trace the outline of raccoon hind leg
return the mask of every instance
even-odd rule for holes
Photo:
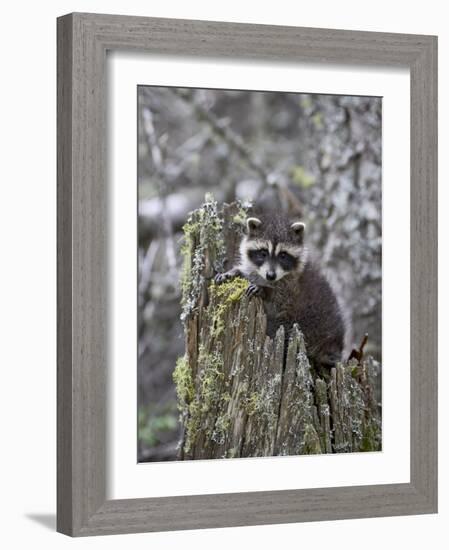
[[[318,364],[323,367],[330,368],[336,367],[336,366],[340,361],[341,363],[341,353],[335,352],[327,353],[320,355],[315,359]]]

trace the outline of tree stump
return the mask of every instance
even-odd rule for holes
[[[266,319],[262,299],[245,297],[246,281],[240,278],[218,286],[212,281],[215,273],[231,267],[241,236],[247,210],[241,205],[234,203],[219,210],[216,202],[209,196],[203,206],[192,213],[184,228],[183,312],[182,317],[185,330],[185,355],[178,360],[174,374],[183,433],[179,446],[179,460],[330,453],[381,450],[381,415],[374,389],[376,370],[373,359],[369,358],[359,363],[355,360],[340,364],[324,373],[317,373],[310,364],[300,327],[294,326],[287,342],[282,326],[273,339],[266,335]]]

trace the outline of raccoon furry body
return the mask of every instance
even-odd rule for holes
[[[249,281],[247,292],[248,296],[257,295],[263,299],[267,320],[267,334],[272,338],[282,324],[287,334],[296,322],[304,336],[308,356],[316,366],[333,366],[342,359],[345,335],[345,326],[337,299],[329,283],[315,263],[310,259],[308,251],[304,244],[304,235],[305,225],[301,222],[293,222],[274,213],[267,213],[254,217],[248,218],[246,233],[241,241],[236,265],[229,271],[215,276],[218,284],[234,277],[241,276]]]

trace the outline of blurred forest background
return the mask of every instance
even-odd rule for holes
[[[184,340],[181,320],[180,287],[182,228],[190,211],[200,206],[206,193],[212,193],[219,203],[239,200],[248,203],[260,198],[304,220],[307,225],[307,242],[332,284],[346,313],[348,328],[348,348],[360,343],[365,332],[369,334],[366,352],[381,361],[381,182],[382,98],[284,93],[168,88],[139,86],[138,91],[138,172],[139,220],[138,347],[138,462],[175,460],[179,433],[175,388],[172,377],[176,359],[184,353]]]

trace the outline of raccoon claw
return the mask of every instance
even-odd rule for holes
[[[216,284],[221,284],[231,279],[232,279],[232,275],[228,272],[224,272],[226,273],[220,273],[215,276],[214,280]]]
[[[245,292],[245,295],[249,298],[253,297],[254,296],[260,295],[262,288],[255,284],[250,284],[247,288]]]

